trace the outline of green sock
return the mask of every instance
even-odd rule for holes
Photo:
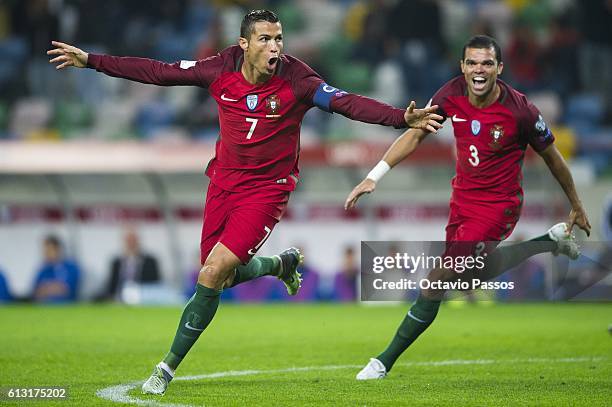
[[[543,235],[527,241],[518,243],[511,245],[498,248],[491,253],[487,258],[485,265],[485,269],[481,272],[475,274],[475,277],[485,281],[496,277],[502,274],[506,271],[518,265],[530,257],[542,253],[554,251],[557,247],[557,243],[552,240],[547,233]]]
[[[175,337],[170,351],[163,360],[171,368],[175,370],[213,318],[219,305],[219,299],[221,291],[209,288],[197,283],[196,286],[196,292],[187,303],[183,311]]]
[[[441,301],[434,300],[430,300],[420,295],[417,299],[400,325],[393,339],[386,349],[376,358],[383,363],[389,373],[395,362],[399,357],[417,338],[420,334],[426,330],[436,317],[440,306]]]
[[[236,268],[236,273],[231,288],[241,283],[248,281],[267,275],[275,275],[279,267],[280,261],[277,257],[266,257],[261,256],[257,257],[253,257],[246,265],[241,265]]]

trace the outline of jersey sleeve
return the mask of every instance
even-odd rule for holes
[[[208,87],[218,75],[224,64],[224,57],[220,54],[198,61],[181,60],[171,64],[150,59],[134,57],[122,57],[94,54],[89,54],[88,67],[95,69],[110,76],[122,78],[144,83],[165,86],[188,85]]]
[[[403,109],[399,109],[371,98],[354,94],[344,92],[344,94],[336,94],[330,101],[331,110],[353,120],[357,120],[362,122],[387,126],[391,126],[395,128],[402,129],[407,127]]]
[[[549,145],[553,143],[555,139],[550,129],[544,120],[540,112],[536,106],[529,102],[528,101],[526,109],[522,109],[522,117],[519,118],[523,136],[524,136],[526,141],[536,152],[540,152],[546,149]]]
[[[293,66],[292,84],[296,98],[311,106],[315,106],[327,112],[341,114],[349,119],[361,121],[367,123],[378,124],[400,128],[405,128],[404,110],[380,102],[371,98],[349,93],[326,83],[314,70],[297,58],[293,58],[292,62]]]
[[[329,112],[329,110],[322,107],[325,104],[314,100],[317,89],[324,83],[323,79],[311,68],[308,65],[296,58],[292,58],[291,61],[292,68],[291,83],[296,99],[310,106],[316,105]]]
[[[439,105],[436,113],[443,117],[442,123],[447,119],[448,115],[444,108],[448,97],[458,93],[461,94],[460,83],[457,79],[455,79],[448,82],[438,89],[431,99],[427,105],[429,107],[435,105]]]

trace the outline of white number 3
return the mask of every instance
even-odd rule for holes
[[[253,134],[255,129],[258,122],[258,119],[252,118],[245,118],[246,122],[248,122],[252,123],[246,138],[247,140],[251,138]]]
[[[470,145],[469,149],[471,154],[471,156],[468,160],[471,165],[475,167],[478,166],[478,165],[480,161],[478,155],[478,151],[475,145]]]

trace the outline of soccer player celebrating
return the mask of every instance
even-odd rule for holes
[[[296,270],[302,259],[299,250],[291,248],[274,257],[253,257],[281,218],[298,180],[299,131],[304,114],[314,106],[329,112],[337,112],[351,119],[400,128],[411,127],[434,133],[441,125],[442,117],[434,113],[437,106],[416,110],[413,101],[405,111],[371,99],[343,91],[326,84],[317,73],[299,59],[283,53],[283,37],[281,23],[273,11],[257,10],[247,14],[242,21],[238,43],[209,58],[197,61],[182,61],[172,64],[141,58],[89,54],[73,46],[59,42],[51,42],[55,48],[47,52],[60,70],[67,67],[92,68],[108,75],[156,85],[191,85],[206,88],[218,104],[220,135],[216,145],[216,153],[205,172],[211,180],[206,197],[201,242],[201,269],[194,295],[185,306],[170,351],[154,369],[153,374],[142,386],[143,393],[163,394],[182,360],[214,317],[222,289],[266,275],[276,276],[284,282],[290,295],[295,295],[300,287],[300,275]]]
[[[483,251],[487,253],[484,270],[461,274],[464,281],[466,276],[484,281],[492,278],[517,265],[530,256],[549,251],[566,255],[573,259],[579,257],[579,248],[571,232],[575,224],[589,235],[591,226],[575,188],[570,171],[553,142],[554,137],[537,108],[527,100],[525,96],[497,78],[503,71],[501,50],[495,40],[486,36],[475,36],[465,44],[460,64],[463,75],[450,80],[437,91],[430,103],[440,106],[437,113],[452,120],[457,150],[456,175],[453,179],[449,221],[446,227],[446,255],[474,255]],[[496,249],[497,245],[511,234],[519,218],[523,199],[521,166],[527,145],[531,146],[543,159],[567,196],[571,207],[568,224],[560,223],[550,228],[547,233],[530,241]],[[423,289],[386,349],[367,364],[357,375],[358,380],[379,379],[384,378],[398,358],[435,319],[445,290]],[[377,183],[385,173],[413,152],[429,132],[422,129],[409,129],[394,142],[380,161],[361,183],[354,188],[345,202],[345,209],[351,209],[363,194],[374,192]],[[458,275],[451,269],[435,269],[429,272],[429,281],[454,281]]]

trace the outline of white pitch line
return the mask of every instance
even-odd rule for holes
[[[506,364],[537,363],[563,363],[596,362],[607,359],[603,357],[575,357],[573,358],[532,358],[499,360],[487,359],[463,360],[448,360],[402,363],[395,365],[404,367],[417,366],[436,366],[469,365]],[[197,375],[176,377],[173,381],[184,381],[255,375],[262,374],[273,374],[312,371],[323,371],[347,369],[357,369],[363,367],[363,365],[328,365],[325,366],[293,367],[289,368],[266,370],[248,370],[217,372]],[[193,407],[189,405],[165,403],[155,400],[145,400],[130,396],[128,393],[143,384],[143,380],[109,387],[101,389],[96,392],[97,396],[103,399],[115,402],[133,404],[144,406],[165,407]]]

